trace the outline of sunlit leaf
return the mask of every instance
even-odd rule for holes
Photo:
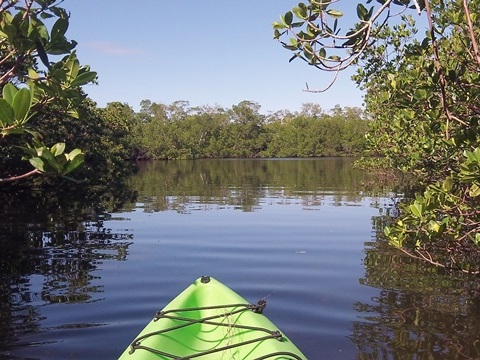
[[[331,16],[335,18],[339,18],[343,16],[343,12],[342,12],[338,10],[330,9],[329,11],[328,9],[326,13]]]
[[[54,145],[53,145],[51,149],[52,154],[56,157],[62,154],[64,154],[63,153],[65,149],[65,143],[58,143]]]
[[[420,203],[416,202],[413,203],[413,204],[409,206],[409,208],[411,212],[414,216],[418,218],[422,217],[423,209],[422,205]]]
[[[97,76],[97,73],[92,71],[87,71],[89,72],[85,72],[77,76],[71,83],[72,86],[82,86],[87,84],[95,80]]]
[[[45,165],[44,161],[41,158],[37,157],[32,157],[34,158],[30,158],[29,161],[34,168],[42,172],[46,172]]]
[[[284,24],[280,22],[273,22],[272,25],[275,31],[276,30],[283,29],[287,28],[288,27]]]
[[[478,184],[474,183],[470,188],[469,190],[469,194],[471,197],[475,197],[480,196],[480,186]]]
[[[82,150],[77,148],[73,150],[68,154],[67,155],[67,159],[69,160],[73,160],[74,158],[82,153]]]
[[[32,101],[32,97],[29,89],[25,88],[21,88],[16,94],[13,100],[12,106],[14,111],[16,121],[21,121],[26,118],[30,110]]]
[[[18,91],[18,90],[13,84],[9,83],[7,83],[4,87],[2,91],[2,95],[5,100],[10,104],[12,104],[15,96]]]
[[[80,116],[78,110],[76,109],[69,109],[67,112],[68,115],[76,119],[79,119]]]
[[[438,222],[431,220],[428,225],[429,226],[429,230],[434,232],[437,233],[440,231],[440,224]]]
[[[299,6],[301,5],[300,3],[298,7],[293,7],[293,11],[298,18],[305,19],[308,17],[307,8],[304,6]]]
[[[452,189],[453,185],[453,181],[451,176],[448,176],[444,181],[442,184],[442,190],[446,192],[450,192]]]
[[[476,245],[480,247],[480,233],[476,233],[474,238],[474,242]]]
[[[85,156],[81,151],[80,149],[75,149],[67,155],[67,158],[71,160],[70,161],[68,165],[66,167],[63,172],[63,176],[71,172],[77,168],[84,162],[84,158]]]

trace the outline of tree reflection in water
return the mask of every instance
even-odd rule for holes
[[[118,233],[104,227],[102,223],[110,217],[105,213],[119,207],[125,202],[134,200],[134,194],[123,187],[112,187],[108,193],[103,188],[93,189],[86,187],[77,187],[74,192],[69,188],[57,189],[53,191],[19,187],[0,191],[0,207],[3,215],[0,219],[0,287],[0,347],[21,346],[18,341],[27,335],[40,331],[40,322],[46,318],[40,316],[39,306],[55,303],[72,303],[98,301],[104,286],[93,284],[98,278],[94,273],[100,263],[107,260],[125,260],[133,235],[127,231]]]
[[[480,357],[480,285],[478,278],[459,273],[448,273],[417,260],[401,255],[384,241],[380,239],[366,245],[365,276],[359,280],[362,284],[380,289],[378,295],[368,304],[358,302],[353,306],[360,314],[360,320],[353,322],[351,340],[358,346],[358,359],[472,359]]]

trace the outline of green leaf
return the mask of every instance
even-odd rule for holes
[[[384,228],[384,232],[385,236],[389,237],[390,233],[391,233],[391,229],[387,226]]]
[[[368,10],[361,4],[359,3],[357,6],[357,15],[360,20],[365,20],[363,21],[369,20],[366,18],[368,14]]]
[[[13,123],[14,123],[15,119],[14,111],[12,107],[5,99],[1,98],[0,101],[0,122],[2,126],[7,126]]]
[[[474,242],[476,245],[480,247],[480,233],[476,233],[474,238]]]
[[[34,168],[42,172],[46,172],[45,165],[44,161],[41,158],[37,157],[32,157],[34,158],[30,158],[29,161]]]
[[[97,73],[92,71],[88,71],[79,75],[71,82],[71,86],[82,86],[87,84],[91,82],[96,79],[97,75]]]
[[[328,9],[326,13],[334,18],[339,18],[343,16],[343,12],[342,12],[338,10],[330,9],[329,11]]]
[[[300,6],[301,4],[300,5],[299,3],[299,7],[293,7],[293,11],[298,18],[305,19],[308,17],[307,9],[304,4],[304,6]]]
[[[43,20],[44,19],[52,18],[53,16],[53,15],[43,12],[40,14],[40,16]]]
[[[64,18],[59,18],[55,23],[52,28],[51,33],[51,37],[52,41],[54,41],[59,38],[63,38],[69,26],[68,19]]]
[[[22,160],[26,160],[32,157],[36,157],[37,156],[37,152],[34,148],[30,147],[21,147],[19,146],[18,148],[25,152],[28,156],[28,157],[23,156]]]
[[[45,169],[51,168],[52,169],[56,172],[58,173],[62,171],[63,167],[57,160],[53,155],[49,149],[45,147],[41,147],[43,148],[38,149],[39,153],[39,157],[43,160]]]
[[[58,143],[54,145],[53,145],[51,149],[52,154],[56,157],[62,154],[64,154],[63,153],[65,149],[65,143]]]
[[[26,119],[30,110],[32,101],[32,97],[29,89],[25,88],[21,88],[14,97],[12,106],[14,111],[16,121],[22,121]]]
[[[288,11],[283,17],[283,19],[286,25],[290,26],[292,24],[293,20],[293,13],[290,11]]]
[[[70,57],[67,62],[66,65],[67,69],[68,67],[67,79],[69,79],[71,81],[77,78],[80,66],[78,59],[75,57]]]
[[[295,28],[302,27],[304,24],[303,20],[302,22],[294,22],[291,24],[291,28]]]
[[[13,84],[9,83],[7,83],[4,87],[2,93],[4,99],[10,104],[12,104],[15,95],[18,91],[18,90]]]
[[[359,36],[357,35],[358,36],[353,36],[346,41],[342,44],[343,47],[347,47],[355,45],[359,40]]]
[[[68,154],[66,156],[68,161],[69,160],[73,160],[74,158],[82,153],[82,150],[78,148],[77,148],[73,150]]]
[[[427,99],[428,95],[426,90],[424,89],[417,89],[414,94],[414,98],[418,100],[422,100]]]
[[[477,163],[480,163],[480,148],[477,147],[473,152],[474,153],[472,153]]]
[[[49,41],[49,36],[47,28],[38,18],[31,18],[30,27],[29,33],[36,37],[35,41],[37,41],[41,43],[45,43]]]
[[[80,117],[80,116],[77,109],[69,109],[67,112],[68,115],[76,119],[79,119]]]
[[[430,221],[428,224],[428,227],[430,231],[437,233],[440,231],[440,225],[437,221],[431,220]]]
[[[70,159],[70,162],[64,170],[62,174],[65,175],[71,172],[77,168],[84,162],[84,158],[85,156],[81,151],[80,149],[75,149],[67,155],[67,158]]]
[[[442,185],[442,190],[445,192],[450,192],[452,189],[453,185],[453,181],[451,176],[448,176],[444,181]]]
[[[274,30],[278,30],[287,28],[287,27],[284,23],[278,22],[273,22],[272,25]]]
[[[33,69],[31,68],[29,69],[28,70],[28,75],[30,79],[35,80],[39,79],[40,78],[39,74]]]
[[[415,201],[414,203],[409,206],[409,208],[413,215],[414,216],[418,218],[420,218],[422,217],[423,209],[422,205],[419,203]]]
[[[479,185],[475,183],[470,187],[469,191],[469,195],[472,197],[476,197],[480,195],[480,186],[477,186]]]
[[[336,55],[332,55],[327,58],[330,60],[336,62],[340,62],[341,60],[340,56]]]

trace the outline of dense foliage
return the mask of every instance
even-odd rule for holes
[[[228,109],[203,107],[199,108],[190,108],[187,102],[179,101],[169,105],[157,104],[147,100],[142,103],[142,108],[135,126],[134,144],[139,158],[158,159],[232,158],[276,157],[351,156],[361,154],[365,141],[364,137],[368,121],[364,120],[361,110],[356,108],[342,108],[338,106],[327,113],[314,104],[304,104],[302,111],[293,113],[282,111],[268,115],[260,114],[260,105],[246,100]]]
[[[370,155],[376,156],[384,165],[416,175],[420,183],[425,185],[425,192],[417,194],[414,201],[402,205],[400,219],[384,230],[391,244],[412,256],[421,258],[438,266],[473,272],[479,272],[480,221],[479,200],[480,192],[480,136],[479,132],[480,108],[480,55],[479,51],[480,31],[477,25],[480,18],[480,0],[434,0],[416,1],[404,0],[376,1],[380,4],[368,7],[370,0],[356,6],[359,22],[344,34],[340,34],[339,20],[343,14],[333,8],[338,2],[310,1],[308,5],[302,3],[281,17],[281,22],[274,23],[275,35],[279,40],[288,33],[294,35],[290,41],[281,43],[295,54],[293,58],[301,58],[320,69],[338,72],[352,65],[362,65],[354,79],[366,90],[367,113],[373,118],[367,138]],[[426,35],[418,34],[409,12],[412,8],[425,17],[428,28]],[[402,14],[400,21],[391,21],[392,14]]]
[[[67,153],[64,141],[53,144],[41,128],[33,126],[32,119],[41,114],[51,113],[53,108],[60,109],[64,117],[79,118],[77,107],[86,98],[80,87],[95,80],[97,73],[90,71],[89,66],[81,66],[74,51],[77,42],[67,40],[65,36],[69,23],[69,14],[57,5],[62,1],[48,0],[0,1],[0,88],[2,96],[0,100],[0,142],[2,153],[2,171],[0,175],[0,182],[8,182],[42,173],[52,173],[64,176],[78,167],[84,161],[84,155],[80,149],[75,149]],[[17,165],[21,157],[17,149],[21,149],[23,160],[28,160],[29,165],[23,169]],[[51,61],[52,56],[64,56],[59,61]],[[17,174],[18,170],[27,172]]]

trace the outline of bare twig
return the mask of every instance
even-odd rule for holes
[[[31,171],[24,174],[10,177],[6,178],[0,178],[0,184],[12,182],[22,179],[27,178],[36,174],[41,174],[41,172],[39,170],[35,169]]]
[[[447,119],[446,123],[445,132],[445,138],[448,140],[450,137],[450,124],[452,120],[462,123],[463,126],[467,124],[456,117],[452,116],[448,103],[447,91],[446,90],[447,84],[442,66],[440,60],[438,43],[436,39],[435,30],[433,22],[433,17],[431,9],[429,0],[425,0],[425,8],[427,13],[427,17],[432,44],[432,48],[434,57],[434,65],[439,77],[440,90],[441,94],[441,100],[443,111]]]
[[[478,65],[480,66],[480,53],[477,41],[476,40],[472,22],[470,15],[470,13],[467,0],[463,0],[463,5],[468,26],[469,30],[469,34],[471,38],[475,59]]]
[[[305,91],[303,92],[317,93],[321,93],[325,92],[333,86],[333,85],[336,81],[339,74],[340,70],[337,70],[332,80],[328,86],[319,90],[310,90],[308,86],[308,82],[306,85],[306,89],[302,91]]]
[[[25,21],[29,16],[30,10],[33,4],[33,0],[25,0],[25,11],[23,15],[22,20]]]

